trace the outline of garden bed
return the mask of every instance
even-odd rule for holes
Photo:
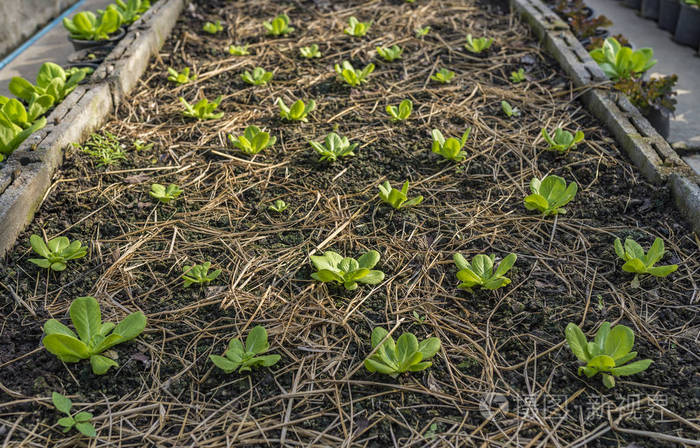
[[[50,447],[76,446],[78,436],[61,434],[48,396],[59,390],[97,415],[98,445],[147,446],[316,445],[419,446],[449,442],[456,446],[587,443],[591,446],[621,446],[650,436],[623,432],[630,429],[693,439],[698,435],[680,418],[696,419],[700,400],[698,380],[698,241],[674,207],[668,188],[647,184],[606,131],[581,105],[578,91],[517,19],[490,5],[465,1],[298,2],[282,8],[278,2],[229,1],[193,1],[135,90],[103,128],[125,145],[128,159],[104,168],[75,148],[70,151],[33,222],[0,266],[3,324],[0,334],[1,427],[9,440]],[[63,364],[41,347],[42,325],[50,316],[64,321],[71,300],[89,294],[99,299],[105,318],[118,319],[139,308],[150,320],[143,336],[116,349],[120,366],[96,377],[87,363]],[[590,335],[604,319],[634,328],[639,356],[655,360],[646,372],[619,380],[614,390],[576,375],[577,362],[563,342],[566,323],[576,322]],[[429,369],[393,379],[364,370],[372,327],[396,327],[423,337],[438,336],[444,346]],[[380,251],[384,282],[350,291],[312,281],[309,254],[330,250],[355,257],[371,249]],[[277,365],[245,375],[221,373],[207,357],[222,353],[231,337],[243,336],[258,323],[268,329],[272,351],[283,356]],[[494,291],[461,292],[451,257],[457,251],[470,259],[477,253],[518,254],[510,286]],[[658,235],[669,250],[662,264],[677,263],[680,269],[665,279],[643,278],[639,289],[621,269],[611,242],[630,235],[647,248]],[[580,185],[566,215],[546,219],[522,206],[531,178],[554,173]],[[88,243],[89,254],[58,275],[28,263],[30,234],[63,235]],[[276,144],[253,158],[226,146],[226,134],[240,135],[252,123],[278,137]],[[354,157],[323,164],[309,145],[334,130],[360,145]],[[400,212],[379,203],[376,186],[387,179],[395,186],[410,179],[411,193],[425,196],[423,204]],[[430,150],[432,128],[456,137],[472,126],[462,163],[445,162]],[[586,141],[565,155],[546,151],[539,130],[558,126],[585,131]],[[196,122],[181,115],[180,95],[190,102],[223,94],[220,120]],[[224,273],[207,288],[182,288],[182,266],[209,261]],[[345,60],[360,68],[373,61],[377,67],[368,84],[354,90],[337,80],[332,66]],[[281,121],[275,101],[316,100],[308,124]],[[286,11],[296,32],[281,38],[265,37],[261,22]],[[179,185],[185,193],[171,205],[156,204],[147,193],[155,183]],[[413,116],[405,123],[391,124],[383,108],[407,98],[414,102]],[[268,86],[250,87],[238,75],[259,65],[276,73]],[[465,33],[496,38],[488,53],[477,56],[464,50]],[[193,67],[197,81],[176,88],[166,80],[168,67]],[[353,38],[341,32],[350,16],[373,23],[367,38]],[[375,46],[395,44],[405,49],[402,59],[391,64],[375,58]],[[490,415],[484,406],[495,393],[503,394],[510,405],[504,414]],[[428,77],[442,66],[458,73],[451,84],[435,84]],[[298,47],[318,43],[323,57],[309,61],[298,57]],[[225,22],[227,33],[211,36],[201,31],[205,21]],[[250,44],[251,56],[231,57],[224,49],[231,44]],[[521,109],[520,118],[506,118],[501,110],[502,99]],[[509,74],[524,67],[528,81],[512,85]],[[281,215],[267,209],[278,198],[290,205]],[[155,144],[150,150],[134,150],[135,139]],[[432,30],[421,40],[413,31],[428,24]],[[674,446],[673,442],[653,439],[654,446]],[[606,430],[620,416],[617,430]]]

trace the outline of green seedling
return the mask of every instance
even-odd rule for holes
[[[607,37],[601,47],[590,51],[590,55],[598,64],[607,77],[615,81],[638,77],[642,75],[649,69],[656,64],[657,61],[653,59],[653,50],[650,48],[641,48],[637,50],[633,50],[629,47],[623,46],[613,37]]]
[[[77,334],[55,319],[51,319],[44,324],[44,332],[46,336],[42,339],[42,343],[49,352],[55,355],[63,362],[74,363],[84,359],[89,359],[94,374],[99,375],[105,374],[110,367],[117,367],[119,363],[100,354],[114,346],[130,340],[137,336],[144,330],[146,323],[146,318],[142,312],[136,312],[129,315],[117,325],[110,322],[102,322],[99,304],[94,297],[78,297],[70,306],[69,313]]]
[[[456,162],[460,162],[466,158],[466,153],[462,149],[465,145],[471,130],[471,127],[464,132],[460,140],[452,137],[445,139],[442,133],[437,129],[433,129],[431,133],[433,141],[432,144],[432,152],[442,155],[446,159]]]
[[[87,412],[79,412],[74,415],[71,414],[71,409],[73,405],[72,400],[65,396],[56,392],[52,392],[52,401],[56,409],[67,416],[59,419],[57,423],[63,427],[63,432],[66,433],[74,428],[87,437],[96,437],[97,435],[95,428],[91,422],[94,414]]]
[[[268,35],[277,36],[285,35],[290,33],[294,31],[294,28],[289,26],[289,17],[285,14],[281,14],[277,16],[271,21],[262,23],[264,27],[267,31]]]
[[[60,66],[51,62],[46,62],[41,66],[37,75],[35,85],[20,77],[13,77],[8,84],[9,91],[18,98],[24,100],[29,106],[30,111],[34,102],[39,102],[39,107],[47,109],[53,105],[60,102],[77,87],[80,82],[85,78],[86,74],[85,70],[72,71],[70,75]],[[53,101],[49,101],[44,96],[49,96]]]
[[[386,111],[390,116],[392,121],[395,122],[406,120],[412,112],[413,108],[413,104],[411,100],[405,99],[398,106],[388,105],[386,107]]]
[[[378,262],[381,256],[377,251],[371,250],[357,259],[349,257],[344,257],[332,251],[326,251],[322,256],[311,256],[311,261],[317,271],[311,274],[312,278],[318,281],[324,282],[336,282],[344,285],[346,290],[354,290],[358,288],[358,283],[374,285],[380,283],[384,278],[384,273],[379,270],[371,270]]]
[[[130,25],[139,19],[143,13],[147,11],[150,7],[150,0],[115,0],[115,4],[107,6],[110,8],[115,8],[122,18],[122,23],[126,25]]]
[[[552,137],[545,128],[542,128],[541,134],[549,146],[549,150],[557,151],[563,153],[571,149],[575,149],[578,143],[582,142],[584,139],[584,133],[579,130],[574,134],[561,128],[556,128]]]
[[[183,85],[188,83],[196,79],[196,75],[190,76],[190,68],[186,67],[180,72],[171,67],[168,67],[168,80],[175,83],[179,85]]]
[[[346,83],[352,87],[357,87],[364,83],[368,83],[368,76],[373,72],[375,67],[373,63],[368,64],[365,68],[358,72],[349,61],[344,61],[341,65],[335,64],[334,68],[336,72]]]
[[[230,45],[227,50],[230,55],[237,56],[245,56],[251,54],[248,50],[249,45],[241,46]]]
[[[624,247],[619,237],[614,240],[614,248],[617,255],[625,262],[622,267],[623,271],[631,273],[638,275],[649,274],[656,277],[665,277],[677,270],[678,265],[653,266],[664,256],[665,250],[663,239],[656,237],[647,254],[637,242],[630,238],[625,238]]]
[[[134,150],[139,151],[147,151],[151,149],[154,145],[154,143],[147,143],[146,141],[139,139],[137,139],[133,141]]]
[[[211,262],[205,262],[205,263],[194,265],[187,265],[183,267],[183,275],[180,277],[184,280],[183,287],[186,288],[193,284],[203,285],[209,283],[217,278],[222,273],[221,269],[217,269],[211,272],[209,270],[211,266]]]
[[[53,103],[53,98],[48,95],[42,95],[34,99],[30,104],[28,110],[18,99],[0,96],[0,126],[8,128],[13,128],[12,124],[19,128],[18,131],[30,128],[40,117],[46,113]]]
[[[271,80],[273,76],[273,72],[267,72],[264,68],[260,67],[255,67],[252,72],[247,70],[243,73],[240,76],[242,80],[249,84],[258,86],[267,84]]]
[[[520,68],[516,71],[512,71],[510,75],[510,78],[511,82],[515,83],[519,83],[525,81],[526,79],[523,68]]]
[[[637,356],[637,352],[631,352],[634,342],[634,331],[625,325],[617,325],[611,328],[610,322],[603,322],[596,334],[594,340],[589,342],[580,328],[575,323],[569,323],[565,329],[566,340],[570,349],[577,358],[587,365],[578,367],[578,376],[585,374],[589,379],[599,373],[602,375],[602,381],[606,388],[611,388],[615,386],[615,377],[627,376],[642,372],[648,368],[653,361],[649,359],[641,360],[626,364]]]
[[[214,111],[220,104],[223,98],[220,94],[214,101],[210,102],[205,98],[202,99],[193,105],[189,103],[182,97],[178,98],[185,108],[183,112],[184,117],[194,118],[200,120],[220,119],[224,114],[223,112],[215,113]]]
[[[512,116],[519,117],[520,115],[520,110],[516,107],[512,107],[507,101],[503,100],[501,103],[502,110],[507,117],[514,117]]]
[[[445,68],[442,68],[429,77],[430,79],[443,84],[446,84],[451,82],[455,75],[455,72],[452,71]]]
[[[89,11],[80,12],[74,15],[72,19],[65,17],[62,22],[64,26],[69,32],[71,39],[96,41],[109,39],[109,35],[114,33],[118,30],[122,23],[122,19],[118,11],[112,8],[108,8],[99,18],[93,12]]]
[[[308,122],[308,114],[315,109],[316,105],[315,100],[309,100],[307,105],[301,100],[295,101],[289,108],[280,97],[276,102],[279,108],[281,118],[290,121],[297,121]]]
[[[308,142],[321,157],[320,157],[319,161],[335,162],[340,158],[355,156],[354,149],[359,145],[356,143],[350,144],[347,137],[342,137],[332,131],[325,137],[324,144],[313,141]]]
[[[224,356],[210,355],[209,357],[216,366],[228,374],[238,370],[238,373],[249,372],[254,368],[263,367],[269,367],[275,365],[282,357],[277,354],[258,356],[270,350],[266,331],[264,327],[260,326],[255,326],[249,333],[246,339],[245,348],[238,338],[232,339],[229,344]]]
[[[288,207],[284,200],[278,199],[279,200],[275,200],[273,204],[267,208],[278,213],[283,213],[281,212],[285,211]]]
[[[423,196],[418,196],[408,200],[407,195],[409,187],[409,181],[405,181],[400,191],[391,187],[389,181],[385,181],[383,184],[379,185],[379,196],[382,201],[397,210],[400,210],[404,208],[419,205],[423,200]]]
[[[155,183],[151,185],[151,190],[148,194],[155,199],[156,199],[162,203],[167,204],[176,199],[184,192],[176,184],[170,184],[166,187],[160,184]]]
[[[578,187],[576,182],[572,182],[567,186],[566,181],[561,177],[554,175],[549,175],[541,179],[533,178],[530,183],[530,189],[532,194],[528,195],[524,200],[525,207],[529,210],[539,210],[545,217],[551,215],[563,214],[567,211],[561,208],[573,199],[577,191]]]
[[[87,253],[86,248],[82,246],[81,242],[77,240],[70,242],[68,238],[64,237],[53,238],[46,243],[40,236],[33,234],[30,238],[30,244],[32,248],[41,258],[35,258],[29,259],[30,262],[42,268],[49,269],[60,272],[66,269],[66,265],[68,261],[84,257]]]
[[[457,253],[452,257],[459,270],[457,273],[457,277],[462,283],[457,287],[473,293],[473,288],[478,286],[485,289],[494,290],[508,285],[512,281],[504,275],[511,269],[518,257],[512,252],[502,260],[494,271],[495,254],[489,256],[482,254],[475,255],[470,264],[461,254]]]
[[[365,36],[371,26],[371,22],[360,22],[354,16],[349,18],[348,25],[344,30],[345,34],[356,37],[360,37]]]
[[[415,31],[415,35],[417,38],[421,38],[425,36],[430,32],[431,28],[430,26],[424,26],[426,27],[417,28]]]
[[[277,139],[273,136],[271,137],[269,133],[261,130],[256,126],[252,125],[245,128],[244,135],[235,137],[229,133],[228,138],[229,142],[235,147],[239,149],[244,153],[250,155],[254,155],[271,146],[274,145]]]
[[[223,31],[223,27],[220,20],[218,20],[214,23],[210,22],[206,22],[203,26],[202,30],[210,34],[216,34],[219,32]]]
[[[311,46],[307,46],[303,47],[300,48],[300,53],[302,57],[308,59],[319,58],[322,56],[320,50],[319,52],[319,48],[318,44],[312,44]]]
[[[398,59],[400,59],[404,50],[396,44],[391,47],[381,47],[377,46],[376,49],[378,55],[388,62],[392,62]]]
[[[427,316],[423,315],[420,315],[417,311],[413,310],[412,315],[416,323],[422,325],[425,323],[426,319]]]
[[[374,327],[371,336],[372,349],[379,347],[373,354],[363,362],[369,372],[377,372],[396,378],[400,373],[421,371],[431,367],[433,362],[427,361],[436,355],[441,346],[440,341],[437,337],[427,338],[419,343],[415,335],[405,332],[395,341],[383,327]]]
[[[464,47],[469,51],[477,54],[482,52],[490,48],[495,39],[483,37],[479,38],[473,38],[471,34],[468,34],[466,38],[467,42]]]
[[[35,120],[30,126],[25,129],[11,121],[4,113],[0,113],[0,161],[1,161],[17,149],[23,141],[27,139],[32,133],[42,128],[46,125],[46,118],[42,117]]]
[[[126,159],[126,154],[123,147],[119,142],[116,136],[110,133],[105,131],[104,135],[96,134],[92,134],[85,143],[84,145],[74,144],[80,151],[94,158],[98,161],[97,167],[110,165]]]

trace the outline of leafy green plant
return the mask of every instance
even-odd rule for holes
[[[13,77],[8,86],[9,91],[18,98],[24,100],[32,108],[31,104],[40,100],[42,105],[47,104],[47,99],[42,97],[47,95],[51,97],[52,101],[48,107],[63,100],[66,96],[76,88],[81,81],[85,78],[86,74],[85,70],[74,71],[69,76],[64,69],[55,63],[49,62],[45,62],[40,68],[37,75],[35,85],[20,77]]]
[[[140,19],[142,13],[146,12],[150,7],[150,0],[115,0],[115,4],[109,5],[107,8],[115,9],[120,15],[122,24],[129,25]]]
[[[294,28],[289,26],[289,17],[285,14],[281,14],[277,16],[271,21],[262,23],[264,27],[267,31],[268,35],[277,36],[285,35],[290,33],[294,31]]]
[[[139,151],[147,151],[151,149],[154,145],[154,143],[147,143],[146,141],[139,139],[137,139],[133,141],[134,150]]]
[[[278,199],[279,200],[275,200],[273,204],[267,208],[278,213],[283,213],[281,212],[285,211],[288,207],[284,200]]]
[[[66,416],[59,419],[57,423],[63,427],[64,434],[74,428],[87,437],[96,437],[97,435],[96,431],[91,421],[93,417],[92,413],[81,411],[72,416],[71,411],[73,404],[69,398],[57,392],[52,392],[52,401],[55,408]]]
[[[229,54],[230,54],[234,56],[245,56],[250,54],[249,50],[248,49],[249,45],[242,46],[230,45],[227,50]]]
[[[464,132],[460,140],[452,137],[445,139],[442,133],[437,129],[433,129],[431,133],[433,139],[432,146],[432,152],[442,155],[446,159],[456,162],[460,162],[466,158],[466,153],[462,149],[465,145],[471,130],[471,127]]]
[[[189,103],[182,97],[179,98],[180,102],[184,105],[185,109],[182,114],[186,117],[195,118],[199,120],[220,119],[224,114],[223,112],[215,113],[214,111],[220,104],[223,98],[220,94],[214,101],[210,102],[205,98],[202,99],[193,105]]]
[[[455,72],[452,71],[445,68],[441,68],[431,76],[430,75],[430,79],[438,82],[443,84],[450,83],[455,76]]]
[[[374,285],[380,283],[384,278],[384,273],[379,270],[371,270],[378,262],[381,256],[377,251],[371,250],[356,259],[349,257],[343,257],[337,253],[332,251],[325,251],[323,255],[319,256],[311,256],[311,261],[317,271],[311,274],[312,278],[318,281],[324,282],[336,282],[344,285],[346,290],[354,290],[358,288],[358,283]]]
[[[277,354],[258,356],[268,351],[269,347],[267,333],[264,327],[260,326],[255,326],[249,333],[246,339],[245,348],[241,341],[237,338],[231,340],[226,351],[223,356],[211,355],[209,357],[216,366],[228,374],[238,370],[238,373],[250,372],[252,368],[274,366],[282,357]]]
[[[418,28],[415,30],[415,34],[417,38],[421,38],[425,36],[430,32],[431,28],[430,26],[426,26],[424,27]]]
[[[495,39],[483,37],[479,38],[473,38],[471,34],[468,34],[466,38],[467,42],[464,47],[469,51],[473,53],[480,53],[490,48]]]
[[[186,84],[196,79],[196,75],[190,76],[190,68],[186,67],[180,72],[171,67],[168,67],[168,81],[174,82],[180,85]]]
[[[458,278],[462,283],[457,287],[471,292],[474,287],[479,286],[485,289],[494,290],[510,284],[511,280],[505,275],[513,266],[517,258],[515,254],[511,253],[504,258],[499,264],[494,272],[494,268],[495,254],[489,256],[482,254],[475,255],[470,264],[461,254],[457,253],[452,257],[459,270],[457,274]]]
[[[570,349],[577,358],[586,365],[578,368],[578,376],[585,374],[589,379],[600,372],[604,386],[610,388],[615,387],[615,377],[627,376],[642,372],[648,368],[653,361],[649,359],[641,360],[630,363],[638,354],[631,351],[634,344],[634,331],[625,325],[616,325],[611,328],[610,322],[603,322],[597,332],[594,340],[589,342],[580,328],[575,323],[569,323],[565,330],[566,340]]]
[[[361,22],[353,16],[349,18],[348,25],[344,30],[345,34],[356,37],[360,37],[365,36],[371,26],[371,22]]]
[[[566,181],[561,177],[554,175],[549,175],[541,179],[533,178],[530,183],[530,189],[532,194],[528,195],[524,200],[525,207],[529,210],[537,210],[542,212],[543,216],[555,215],[560,213],[565,214],[566,210],[561,208],[573,199],[577,191],[578,187],[576,182],[572,182],[567,186]]]
[[[677,100],[673,97],[678,94],[674,87],[678,80],[678,75],[672,75],[652,78],[647,81],[641,78],[634,79],[630,78],[618,81],[613,87],[625,94],[633,105],[638,108],[643,115],[647,116],[653,112],[658,111],[665,116],[669,116],[675,112]]]
[[[344,61],[342,65],[335,64],[334,68],[336,72],[346,83],[352,87],[357,87],[364,83],[368,82],[368,76],[373,72],[375,67],[373,63],[368,64],[365,68],[360,71],[356,70],[349,61]]]
[[[647,254],[644,250],[637,242],[630,238],[625,238],[624,247],[619,237],[614,240],[614,248],[617,255],[625,262],[622,267],[623,271],[636,274],[648,274],[658,277],[665,277],[677,270],[678,265],[653,266],[664,256],[665,250],[664,243],[661,238],[655,238]]]
[[[298,121],[307,122],[308,120],[307,115],[315,109],[316,105],[315,100],[309,100],[307,105],[301,100],[296,101],[289,107],[285,104],[282,98],[278,98],[276,102],[279,108],[281,118],[290,121]]]
[[[520,116],[520,110],[516,107],[512,107],[507,101],[503,100],[502,102],[501,100],[501,106],[504,113],[509,118],[514,116],[516,117]]]
[[[308,142],[321,157],[320,157],[319,161],[328,161],[332,163],[343,157],[355,156],[354,149],[359,145],[356,143],[350,144],[347,137],[342,137],[332,131],[325,137],[324,144],[313,141]]]
[[[53,103],[53,98],[48,95],[42,95],[31,102],[28,109],[17,99],[0,96],[0,125],[8,126],[7,122],[11,123],[23,129],[27,129],[50,108]]]
[[[380,199],[385,203],[390,205],[396,210],[420,204],[423,200],[423,196],[418,196],[408,200],[407,195],[409,187],[409,181],[405,181],[401,190],[399,190],[392,188],[389,181],[386,181],[378,187],[380,191],[379,194]]]
[[[221,269],[217,269],[211,272],[209,270],[211,266],[211,262],[205,262],[201,264],[183,266],[183,274],[181,277],[184,281],[183,287],[187,288],[193,284],[203,285],[209,283],[217,278],[222,273]]]
[[[300,53],[302,57],[308,59],[319,58],[322,56],[320,50],[319,52],[319,48],[318,44],[312,44],[311,46],[307,46],[303,47],[300,48]]]
[[[179,197],[184,191],[174,184],[170,184],[166,187],[160,184],[155,183],[151,185],[151,190],[148,194],[155,199],[156,199],[162,203],[167,204],[173,200]]]
[[[19,147],[21,143],[25,140],[34,132],[42,128],[46,125],[46,120],[44,116],[34,122],[29,128],[23,130],[22,128],[8,121],[6,123],[1,116],[0,119],[0,163],[2,161]]]
[[[137,336],[144,330],[146,323],[146,318],[142,312],[136,312],[129,315],[117,325],[110,322],[102,322],[99,304],[94,297],[79,297],[72,302],[69,311],[70,316],[77,333],[77,335],[65,325],[54,319],[48,320],[44,326],[45,337],[41,341],[49,352],[55,355],[63,362],[74,363],[84,359],[89,359],[94,374],[99,375],[106,373],[109,368],[119,366],[115,361],[100,354],[114,346],[130,340]]]
[[[72,19],[65,17],[62,22],[64,26],[69,32],[71,38],[79,40],[87,40],[96,41],[109,39],[109,35],[115,33],[121,25],[122,18],[117,10],[108,8],[100,17],[89,11],[80,12],[74,15]]]
[[[408,332],[403,333],[395,343],[388,331],[381,327],[374,327],[371,336],[372,349],[378,348],[374,353],[363,362],[369,372],[377,372],[396,378],[400,373],[422,371],[433,365],[429,360],[440,350],[441,345],[439,339],[435,337],[427,338],[419,343],[415,335]]]
[[[519,83],[525,81],[526,79],[523,68],[520,68],[516,71],[512,71],[510,75],[510,78],[511,82],[515,83]]]
[[[30,238],[30,244],[35,253],[42,257],[29,259],[30,262],[42,268],[50,269],[54,271],[62,271],[66,269],[66,265],[68,261],[84,257],[87,253],[86,248],[82,246],[81,242],[77,240],[70,242],[67,237],[60,237],[54,238],[45,243],[42,237],[34,234]]]
[[[381,47],[377,46],[376,49],[378,55],[388,62],[392,62],[395,60],[400,59],[404,50],[396,44],[391,47]]]
[[[271,80],[273,76],[273,72],[267,72],[264,68],[260,67],[255,67],[252,72],[246,70],[240,76],[242,80],[249,84],[257,86],[267,84]]]
[[[96,159],[98,162],[97,166],[105,166],[113,164],[126,159],[126,154],[123,147],[115,135],[105,131],[104,135],[96,134],[92,134],[85,143],[84,145],[74,144],[80,151]]]
[[[653,50],[650,48],[641,48],[637,50],[633,50],[629,47],[623,46],[613,37],[608,37],[601,48],[593,49],[589,54],[598,64],[607,77],[613,80],[620,80],[640,76],[650,68],[655,65],[657,61],[653,59]]]
[[[386,111],[394,122],[406,120],[412,112],[413,108],[413,102],[409,99],[405,99],[400,103],[398,107],[391,105],[386,105]]]
[[[217,20],[217,21],[213,23],[211,22],[207,22],[204,24],[202,30],[212,35],[217,33],[224,30],[220,20]]]
[[[228,137],[229,142],[235,147],[239,149],[244,153],[250,155],[254,155],[271,146],[274,145],[277,139],[273,136],[271,137],[269,133],[261,130],[256,126],[252,125],[246,128],[243,135],[234,138],[230,133]]]
[[[582,142],[584,139],[584,133],[579,130],[574,134],[561,128],[556,128],[552,137],[545,128],[542,128],[541,134],[544,139],[549,145],[549,150],[553,150],[562,153],[567,151],[570,149],[575,149],[578,143]]]

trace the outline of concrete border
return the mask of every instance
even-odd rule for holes
[[[80,142],[105,122],[107,118],[134,87],[147,67],[151,56],[156,54],[173,28],[185,4],[185,0],[161,0],[131,26],[127,34],[90,78],[90,83],[77,88],[58,105],[47,118],[47,124],[45,128],[31,135],[8,159],[0,168],[0,258],[10,249],[21,232],[30,223],[46,192],[51,185],[53,174],[62,162],[64,149],[73,143]]]
[[[681,213],[689,220],[695,232],[700,233],[700,178],[677,154],[623,94],[600,86],[608,81],[605,75],[564,22],[540,0],[509,0],[511,7],[528,23],[547,51],[555,58],[572,80],[576,87],[585,89],[581,97],[588,110],[605,124],[630,158],[648,181],[657,185],[669,183],[676,204]]]

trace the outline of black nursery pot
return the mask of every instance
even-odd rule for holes
[[[659,18],[659,4],[660,0],[642,0],[641,11],[642,16],[649,19],[656,20]]]
[[[633,9],[638,10],[642,7],[641,6],[642,0],[624,0],[624,5]]]
[[[75,51],[97,47],[105,45],[114,45],[123,38],[126,32],[123,28],[119,28],[116,32],[111,35],[109,39],[105,40],[99,40],[95,41],[91,40],[74,39],[69,36],[68,39],[72,44]]]
[[[693,7],[684,3],[681,6],[680,12],[674,36],[675,41],[681,44],[690,46],[697,49],[700,42],[700,8]]]
[[[674,33],[675,31],[679,16],[681,6],[678,0],[659,0],[659,11],[658,26],[662,29]]]
[[[645,114],[644,115],[650,123],[663,138],[666,139],[668,138],[670,131],[670,116],[664,113],[660,110],[653,108],[652,107],[651,111]]]

